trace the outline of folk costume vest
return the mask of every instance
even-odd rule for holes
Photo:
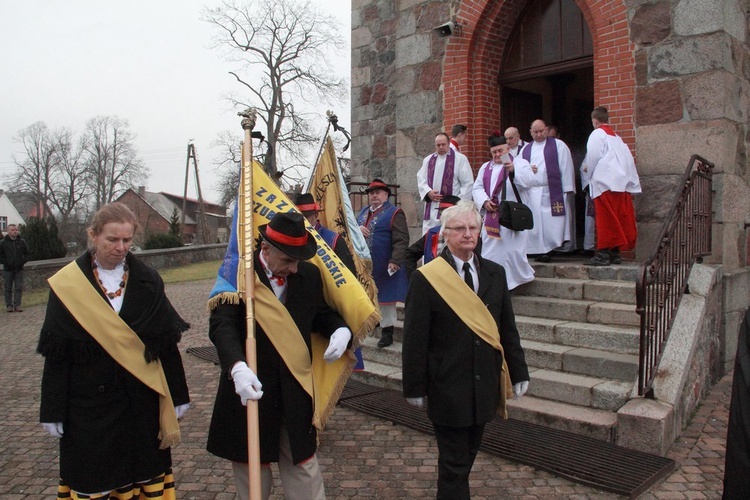
[[[372,213],[369,206],[363,208],[357,219],[359,225],[370,229],[370,236],[365,239],[370,249],[373,263],[373,270],[372,275],[378,290],[378,302],[383,303],[392,303],[404,300],[408,286],[408,281],[404,267],[392,275],[388,274],[388,264],[392,254],[393,243],[392,236],[392,223],[394,215],[401,209],[388,202],[386,202]]]

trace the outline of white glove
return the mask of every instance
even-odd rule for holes
[[[184,417],[184,416],[189,409],[190,407],[190,403],[185,403],[187,404],[180,405],[175,407],[175,410],[176,416],[178,420]]]
[[[245,362],[240,361],[235,364],[230,372],[235,385],[235,391],[241,398],[242,405],[247,406],[247,400],[258,400],[263,396],[262,385],[254,372],[249,368]]]
[[[338,360],[345,351],[352,336],[351,331],[346,327],[341,327],[334,331],[330,338],[328,347],[323,356],[327,362],[332,362]]]
[[[514,392],[513,400],[521,397],[527,392],[529,381],[523,381],[517,383],[513,385],[513,394]]]
[[[42,423],[43,428],[52,436],[58,438],[63,438],[63,422],[57,422],[55,423]]]
[[[424,397],[418,397],[414,398],[406,398],[407,402],[412,405],[418,408],[422,408],[424,405]]]

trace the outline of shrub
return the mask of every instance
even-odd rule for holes
[[[28,246],[29,252],[28,260],[43,260],[63,257],[67,254],[65,246],[58,236],[58,231],[54,217],[50,216],[46,220],[35,217],[30,217],[27,222],[21,233]]]
[[[157,233],[149,236],[143,246],[143,250],[170,248],[181,247],[183,244],[180,237],[170,233]]]

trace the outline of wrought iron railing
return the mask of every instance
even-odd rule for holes
[[[362,207],[369,205],[368,195],[365,191],[370,182],[348,182],[347,186],[354,213],[358,214]],[[391,190],[391,194],[390,201],[394,204],[392,205],[400,206],[398,198],[398,190],[401,185],[395,184],[387,184]]]
[[[640,265],[636,286],[637,311],[640,316],[640,346],[638,391],[641,396],[653,397],[653,382],[680,302],[687,289],[687,280],[693,265],[711,252],[712,198],[712,171],[714,164],[694,154],[690,160],[681,184],[657,241],[657,247],[650,258]]]

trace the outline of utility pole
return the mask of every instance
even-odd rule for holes
[[[199,207],[198,220],[196,221],[199,225],[199,230],[201,234],[201,243],[206,244],[210,243],[210,236],[205,212],[205,208],[200,185],[198,165],[194,143],[188,142],[185,181],[182,210],[181,225],[184,235],[185,229],[186,205],[188,190],[188,186],[190,165],[191,159],[193,161]]]

